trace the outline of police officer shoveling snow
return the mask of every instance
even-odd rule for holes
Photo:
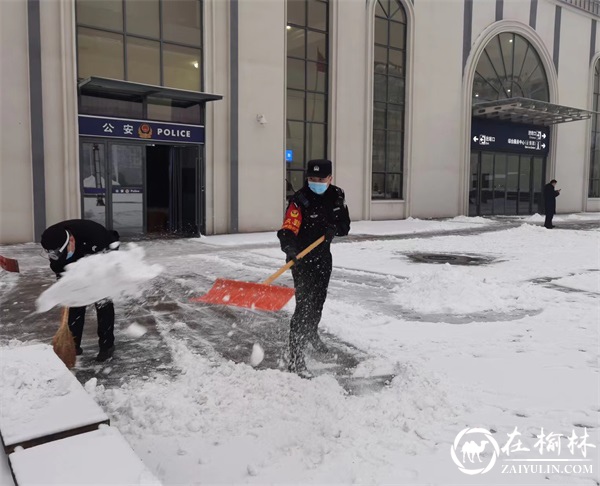
[[[309,342],[317,352],[325,353],[329,350],[318,335],[318,326],[320,321],[332,270],[332,256],[330,250],[331,243],[335,236],[346,236],[350,229],[350,219],[343,189],[332,184],[332,162],[328,160],[310,160],[308,164],[306,181],[303,187],[292,196],[287,208],[283,224],[277,235],[288,261],[293,259],[292,271],[295,289],[296,307],[290,323],[288,370],[306,378],[312,377],[305,364],[305,348]],[[325,236],[325,241],[299,261],[295,256],[321,236]]]

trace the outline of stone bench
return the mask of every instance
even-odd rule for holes
[[[56,355],[50,346],[40,344],[20,347],[0,349],[0,434],[15,484],[20,486],[38,484],[81,484],[85,483],[104,484],[160,484],[135,453],[117,429],[110,427],[108,417]]]
[[[132,485],[157,485],[161,484],[139,458],[117,429],[104,425],[97,430],[50,442],[27,449],[17,450],[8,456],[15,482],[19,486],[46,484],[67,485],[71,484]]]
[[[97,429],[100,424],[109,424],[109,418],[56,355],[50,346],[41,344],[0,350],[0,433],[6,454],[11,453],[18,446],[26,448],[62,438]]]

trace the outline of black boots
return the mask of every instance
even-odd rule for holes
[[[307,368],[305,363],[304,354],[304,347],[298,344],[291,341],[290,344],[290,351],[288,367],[288,371],[296,374],[302,378],[308,379],[313,378],[312,374]]]
[[[96,358],[97,363],[98,362],[103,362],[111,358],[112,358],[114,351],[115,347],[114,345],[108,348],[102,349],[101,349]]]
[[[317,332],[311,336],[311,337],[309,341],[315,351],[321,354],[325,354],[329,352],[329,348],[323,342]]]
[[[303,356],[294,359],[290,359],[288,366],[288,371],[297,374],[300,378],[310,379],[315,376],[307,369]]]

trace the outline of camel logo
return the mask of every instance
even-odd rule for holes
[[[451,456],[454,462],[459,468],[460,471],[468,475],[483,474],[492,469],[500,453],[499,445],[488,430],[481,428],[466,428],[458,434],[451,448]],[[458,455],[458,454],[462,454],[462,462]]]

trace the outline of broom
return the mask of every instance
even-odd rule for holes
[[[61,324],[52,341],[54,351],[58,357],[62,360],[65,365],[70,369],[75,365],[76,359],[76,348],[74,338],[68,326],[68,321],[69,309],[65,306],[62,311]]]

